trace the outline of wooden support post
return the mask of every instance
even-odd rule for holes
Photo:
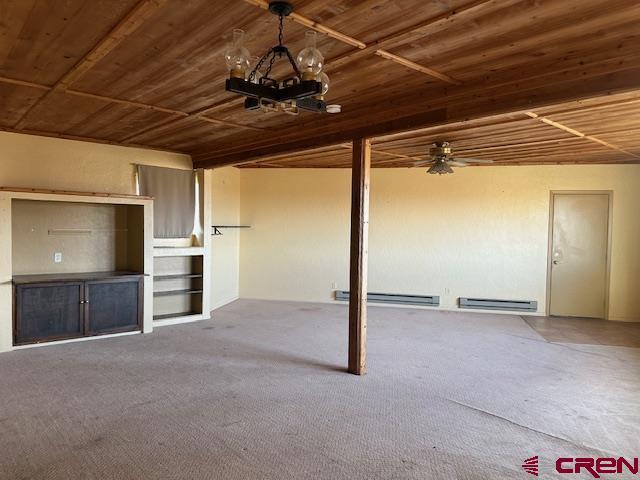
[[[367,289],[368,235],[369,210],[370,167],[371,161],[371,143],[369,138],[360,138],[353,141],[351,232],[350,255],[350,288],[349,311],[349,347],[348,370],[351,374],[362,375],[366,373],[366,334],[367,318],[366,313]]]

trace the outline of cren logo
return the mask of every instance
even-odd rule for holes
[[[537,477],[539,472],[539,456],[535,456],[525,460],[522,465],[522,467],[525,472]]]
[[[623,457],[613,458],[615,457],[603,457],[599,458],[558,458],[556,462],[556,472],[563,474],[579,474],[583,472],[588,472],[594,478],[601,478],[601,474],[618,474],[626,471],[632,474],[638,474],[639,470],[639,459],[636,457],[629,460]]]

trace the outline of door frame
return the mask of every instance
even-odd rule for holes
[[[548,238],[547,265],[546,293],[545,306],[545,315],[550,317],[551,289],[551,275],[552,263],[553,233],[554,207],[554,200],[556,195],[590,195],[588,194],[606,195],[608,200],[607,244],[606,261],[605,284],[605,303],[604,308],[605,320],[609,320],[610,281],[611,265],[613,213],[613,190],[550,190],[549,215]]]

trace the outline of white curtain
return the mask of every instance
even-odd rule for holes
[[[138,178],[141,195],[154,197],[154,238],[186,238],[191,236],[194,226],[195,196],[195,172],[191,170],[184,170],[138,165]]]

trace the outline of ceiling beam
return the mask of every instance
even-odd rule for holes
[[[546,124],[554,127],[576,136],[579,137],[585,137],[585,134],[566,126],[562,124],[549,119],[543,116],[540,116],[533,112],[525,112],[525,114],[531,118],[536,119]]]
[[[531,111],[525,112],[525,114],[530,117],[551,126],[567,132],[578,137],[591,141],[626,154],[636,158],[640,158],[640,155],[630,152],[610,143],[593,136],[584,133],[569,127],[559,122],[554,121],[545,116],[541,116]]]
[[[403,65],[408,68],[415,70],[437,79],[457,85],[461,82],[425,66],[420,65],[405,58],[377,48],[372,49],[369,45],[355,38],[345,34],[313,20],[299,13],[293,12],[289,16],[292,20],[309,28],[325,34],[330,37],[341,42],[357,48],[361,52],[367,52],[367,55],[376,54],[383,58]],[[266,0],[244,0],[245,2],[259,7],[268,10],[269,2]],[[446,19],[456,12],[448,12],[445,16]],[[475,1],[474,3],[485,3],[491,0],[482,0],[482,2]],[[407,33],[404,30],[398,36]],[[328,60],[327,65],[335,60]],[[395,38],[396,34],[391,37]],[[414,26],[411,31],[413,33]]]
[[[66,90],[73,83],[78,80],[97,63],[105,57],[138,28],[160,8],[168,1],[166,0],[141,0],[100,42],[53,85],[49,91],[29,107],[16,123],[14,128],[19,129],[24,128],[28,115],[32,111],[41,103],[50,96],[53,92]]]
[[[156,124],[146,127],[127,136],[123,141],[136,137],[151,130],[155,129],[184,118],[195,118],[201,121],[213,124],[257,131],[263,131],[264,128],[241,124],[233,122],[210,117],[205,114],[220,106],[219,104],[203,108],[191,113],[150,104],[100,95],[69,89],[63,89],[58,93],[104,101],[108,103],[113,103],[153,111],[165,113],[179,117],[179,119],[163,120]],[[39,84],[0,76],[0,83],[10,84],[32,88],[47,91],[52,91],[54,87]]]
[[[13,85],[22,86],[47,91],[51,90],[52,87],[31,82],[0,76],[0,83],[12,84]]]
[[[410,69],[424,73],[430,76],[451,84],[460,85],[463,83],[447,75],[441,73],[437,71],[421,65],[405,58],[391,53],[385,50],[378,50],[374,53],[379,56],[397,63]]]
[[[292,12],[289,16],[290,19],[309,28],[325,34],[332,38],[360,49],[364,49],[366,44],[354,38],[333,29],[311,19],[296,12]],[[267,0],[243,0],[247,3],[261,8],[268,11],[269,3]]]
[[[575,107],[555,109],[551,112],[553,115],[587,111],[591,112],[596,110],[605,109],[612,108],[610,107],[626,106],[638,103],[640,103],[640,92],[637,98],[629,98],[619,99],[607,102],[598,103],[593,105],[582,105]]]
[[[182,117],[178,119],[164,119],[147,126],[135,131],[129,133],[124,137],[120,138],[119,141],[126,144],[130,143],[131,140],[144,134],[166,126],[173,125],[175,126],[178,122],[182,122],[188,117]]]
[[[499,104],[502,98],[511,98],[514,104],[520,103],[521,108],[513,107],[510,112],[521,112],[537,104],[538,98],[533,92],[538,91],[542,92],[539,96],[550,99],[545,105],[555,105],[569,101],[584,100],[593,97],[637,89],[640,85],[640,79],[636,79],[636,87],[626,87],[622,90],[617,90],[616,82],[612,82],[610,90],[602,90],[596,93],[591,93],[591,79],[601,76],[603,85],[607,82],[605,76],[619,77],[625,82],[634,82],[625,72],[639,68],[640,57],[632,62],[622,62],[617,59],[613,59],[537,73],[530,77],[501,79],[499,75],[483,82],[444,89],[440,93],[428,92],[430,98],[426,107],[423,102],[416,102],[416,96],[419,92],[401,98],[387,99],[375,113],[378,118],[388,118],[405,108],[415,112],[418,104],[424,110],[432,110],[466,102],[473,107],[483,100]],[[195,159],[208,158],[213,155],[222,156],[270,145],[273,141],[273,137],[265,137],[258,143],[249,148],[241,146],[234,146],[221,151],[219,145],[209,151],[198,151],[193,153]],[[340,122],[343,117],[339,118],[304,137],[309,138],[326,134],[339,129],[331,126]],[[348,117],[368,118],[371,114],[371,106],[367,105],[357,109],[350,110]],[[279,133],[280,137],[296,136],[297,126]],[[572,81],[575,86],[574,90],[569,92],[564,89],[555,87],[559,84],[566,84]],[[481,118],[476,111],[471,110],[460,114],[466,118]],[[421,128],[420,127],[405,129],[404,132]],[[424,125],[429,129],[439,125]],[[576,78],[581,78],[585,82],[577,82]],[[367,125],[377,122],[369,120]],[[514,97],[519,96],[520,100]]]
[[[63,91],[63,93],[71,95],[103,101],[108,103],[112,103],[144,109],[183,117],[189,115],[188,113],[181,111],[144,103],[115,98],[111,97],[107,97],[86,92],[68,89]]]
[[[193,115],[189,114],[189,116],[197,119],[202,121],[218,125],[226,126],[257,131],[264,131],[265,128],[253,126],[254,125],[248,125],[240,124],[224,120],[217,119],[213,118],[200,114]]]
[[[129,36],[133,33],[162,7],[166,4],[168,0],[142,0],[92,49],[92,50],[57,82],[56,87],[65,89],[78,80],[112,51]]]
[[[490,146],[485,146],[477,148],[457,148],[455,149],[457,153],[464,152],[487,151],[491,151],[507,149],[508,150],[516,148],[529,147],[538,147],[544,145],[551,145],[569,142],[573,142],[578,139],[575,137],[565,137],[567,138],[562,138],[543,140],[524,142],[517,142],[502,144],[494,144]]]
[[[637,89],[640,85],[640,66],[626,70],[584,78],[578,78],[551,85],[542,85],[524,92],[520,91],[510,92],[498,98],[479,96],[460,104],[452,104],[446,107],[437,108],[416,114],[351,128],[346,128],[328,133],[323,133],[287,142],[275,136],[270,144],[243,151],[234,151],[223,154],[192,154],[196,166],[208,168],[234,164],[251,159],[304,150],[345,142],[352,138],[362,138],[378,136],[428,127],[461,122],[466,120],[501,114],[523,111],[523,106],[527,105],[530,111],[535,108],[552,105],[560,101],[565,102]]]
[[[496,4],[496,0],[476,0],[452,10],[444,13],[422,22],[415,24],[400,31],[391,34],[371,42],[363,49],[347,52],[332,59],[327,62],[327,68],[330,69],[336,68],[373,54],[380,50],[389,49],[407,42],[415,37],[423,35],[429,28],[447,21],[464,13],[470,12],[484,6],[491,4]]]

